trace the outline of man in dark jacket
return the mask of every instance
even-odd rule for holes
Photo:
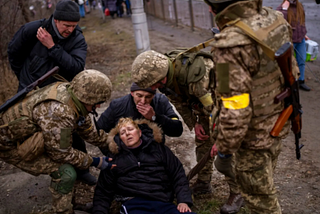
[[[24,25],[18,30],[9,44],[8,49],[8,56],[11,67],[15,73],[19,81],[19,91],[38,79],[55,66],[60,66],[59,75],[70,81],[80,72],[84,70],[87,51],[87,44],[80,28],[77,24],[80,19],[79,6],[74,2],[70,0],[61,0],[56,6],[55,13],[48,19],[43,19],[31,22]],[[79,179],[90,185],[94,185],[97,179],[89,173],[89,170],[77,170],[78,179]],[[81,151],[86,152],[85,143],[78,135],[74,134],[73,139],[73,147]],[[51,77],[38,86],[43,87],[57,81],[54,77]]]
[[[97,122],[97,128],[102,129],[106,132],[108,132],[115,127],[118,121],[122,117],[130,117],[134,119],[140,119],[144,118],[154,122],[158,124],[162,129],[164,134],[171,137],[178,137],[182,134],[183,130],[182,122],[179,120],[177,115],[174,111],[166,96],[156,93],[156,91],[150,88],[144,89],[140,88],[137,84],[133,83],[131,87],[131,94],[126,95],[123,97],[116,99],[112,101],[107,109],[103,112],[101,116]],[[104,153],[107,151],[101,151]]]
[[[12,69],[15,73],[19,81],[19,91],[31,83],[38,79],[55,66],[59,66],[60,68],[59,74],[70,82],[75,75],[84,70],[87,50],[87,45],[80,27],[77,25],[80,18],[78,5],[74,2],[70,0],[62,0],[57,4],[56,9],[52,16],[48,19],[43,19],[31,22],[24,25],[18,30],[9,44],[8,49],[8,55],[10,64]],[[56,81],[52,76],[45,82],[40,85],[42,87]]]

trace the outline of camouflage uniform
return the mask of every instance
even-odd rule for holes
[[[63,213],[69,213],[72,209],[71,198],[72,200],[72,191],[63,195],[52,186],[56,185],[60,180],[54,176],[63,164],[69,164],[81,169],[85,169],[89,167],[93,161],[92,157],[88,154],[72,148],[72,132],[76,131],[83,139],[92,144],[103,147],[108,146],[107,141],[107,134],[100,129],[100,137],[93,124],[89,115],[83,115],[80,109],[82,104],[74,101],[69,83],[63,83],[59,82],[31,92],[24,99],[0,114],[0,158],[7,163],[12,164],[24,171],[36,176],[42,174],[48,174],[53,177],[50,189],[53,196],[53,204],[54,212]],[[31,151],[27,151],[21,147],[29,145]],[[38,147],[35,145],[43,145]],[[114,150],[110,146],[109,149]]]
[[[212,88],[210,84],[210,76],[213,66],[213,61],[208,58],[203,58],[206,70],[203,77],[199,81],[195,82],[187,82],[187,87],[179,84],[179,89],[180,93],[178,97],[171,94],[166,94],[179,113],[190,130],[192,130],[197,122],[202,125],[207,135],[210,135],[209,128],[209,112],[211,112],[212,104],[205,108],[201,102],[199,98],[207,95],[211,96]],[[195,135],[196,150],[196,154],[197,162],[201,160],[205,153],[209,151],[213,144],[210,139],[206,140],[199,140]],[[198,174],[198,179],[202,181],[210,183],[213,170],[213,160],[212,158]],[[173,83],[173,77],[172,70],[169,70],[168,75],[167,73],[168,81],[165,87],[171,88],[172,90],[176,89]],[[179,80],[179,75],[175,77]],[[179,71],[179,73],[175,71],[175,73],[181,74]],[[189,68],[189,72],[191,71]]]
[[[288,123],[283,129],[278,138],[272,138],[269,134],[284,107],[284,103],[274,104],[274,97],[284,89],[284,79],[276,62],[269,59],[258,44],[247,36],[241,29],[234,26],[229,22],[238,18],[249,26],[259,37],[263,41],[274,51],[278,49],[285,43],[291,41],[291,27],[278,12],[266,7],[262,7],[262,1],[253,0],[251,1],[240,1],[230,5],[216,16],[216,22],[222,33],[215,35],[215,41],[211,43],[213,47],[215,68],[216,94],[218,101],[215,108],[220,112],[216,120],[216,128],[217,134],[215,140],[218,150],[223,154],[230,154],[235,153],[235,173],[236,181],[247,204],[252,213],[282,213],[279,205],[273,180],[273,173],[281,147],[280,139],[288,134]],[[294,74],[298,71],[293,59]]]

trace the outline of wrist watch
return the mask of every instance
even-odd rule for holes
[[[156,115],[153,115],[151,119],[153,122],[156,120]]]

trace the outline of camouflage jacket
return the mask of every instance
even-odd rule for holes
[[[177,83],[179,89],[179,95],[177,96],[165,90],[160,89],[161,92],[165,93],[177,110],[190,130],[192,130],[195,124],[196,120],[195,115],[202,115],[207,113],[211,111],[212,105],[208,106],[206,111],[204,111],[203,106],[200,100],[201,97],[208,95],[212,96],[212,87],[210,84],[210,77],[213,66],[213,61],[208,58],[202,58],[206,69],[203,77],[199,81],[195,82],[189,82],[187,78],[186,86]],[[181,75],[181,72],[172,71],[170,70],[167,76],[168,80],[166,86],[177,93],[177,89],[175,87],[173,78],[179,79],[179,76],[176,76],[176,73]],[[189,73],[193,70],[189,69]]]
[[[15,127],[9,127],[6,133],[6,142],[0,142],[2,144],[7,144],[13,146],[12,149],[16,148],[16,143],[24,140],[21,138],[16,138],[17,133],[21,132],[20,136],[29,131],[25,128],[32,124],[36,127],[34,131],[41,131],[43,135],[44,141],[45,153],[54,161],[62,163],[68,163],[78,168],[88,168],[92,162],[91,156],[76,149],[72,148],[72,139],[71,135],[75,131],[87,142],[99,146],[104,147],[108,146],[107,139],[108,135],[102,130],[100,130],[100,137],[88,114],[83,120],[79,120],[79,114],[74,104],[70,95],[67,90],[69,83],[56,83],[29,93],[26,98],[4,112],[1,118],[4,123],[9,124],[13,121],[18,121],[22,118],[27,118],[31,120],[23,127],[17,123]],[[115,151],[117,147],[114,143],[114,147],[109,147],[110,150]]]
[[[217,135],[214,139],[220,152],[227,154],[236,152],[238,148],[263,149],[269,148],[273,144],[274,140],[269,134],[284,107],[284,103],[274,104],[274,97],[284,89],[284,80],[280,70],[276,62],[269,59],[258,44],[249,37],[239,28],[227,23],[238,18],[249,26],[258,36],[263,41],[274,51],[278,49],[285,43],[291,41],[292,33],[290,25],[283,19],[282,14],[267,7],[262,7],[261,1],[254,0],[250,1],[242,1],[234,3],[221,12],[216,17],[216,21],[221,31],[221,33],[215,35],[215,41],[211,43],[214,54],[215,72],[215,91],[219,100],[216,107],[220,112],[216,122],[216,127]],[[280,134],[280,137],[284,137],[288,132],[288,122]],[[297,67],[293,57],[293,63],[294,73],[297,73]]]

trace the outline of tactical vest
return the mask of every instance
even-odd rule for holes
[[[274,97],[284,90],[284,79],[276,61],[270,59],[263,50],[259,44],[257,44],[258,50],[260,57],[260,66],[259,71],[252,76],[252,90],[250,94],[250,104],[252,107],[253,114],[252,119],[249,125],[249,129],[245,140],[250,147],[268,148],[272,144],[273,140],[269,139],[272,137],[268,134],[270,132],[284,106],[283,102],[276,104],[274,102]],[[237,17],[238,12],[227,11],[223,18],[234,20],[239,19],[251,28],[260,40],[261,40],[274,51],[276,51],[285,43],[292,40],[292,35],[290,26],[284,19],[282,15],[278,12],[266,7],[262,7],[260,11],[255,14],[251,14],[244,18]],[[217,41],[210,44],[214,47],[224,48],[248,45],[255,43],[244,31],[232,24],[232,20],[226,24],[221,26],[223,29],[221,33],[216,35]],[[289,123],[287,123],[278,137],[282,137],[288,133],[288,127]],[[235,4],[242,5],[240,7],[247,12],[243,4],[255,4],[252,2],[239,2]],[[259,143],[259,145],[254,145],[257,138],[266,138]],[[226,13],[230,12],[230,16]]]
[[[36,106],[41,103],[47,101],[57,101],[61,103],[69,106],[74,109],[76,116],[78,113],[70,95],[67,90],[68,83],[57,82],[57,83],[49,85],[40,89],[32,91],[21,101],[17,103],[2,114],[2,120],[9,130],[11,141],[17,141],[22,143],[26,138],[30,136],[36,132],[41,130],[39,126],[33,121],[33,111]]]

